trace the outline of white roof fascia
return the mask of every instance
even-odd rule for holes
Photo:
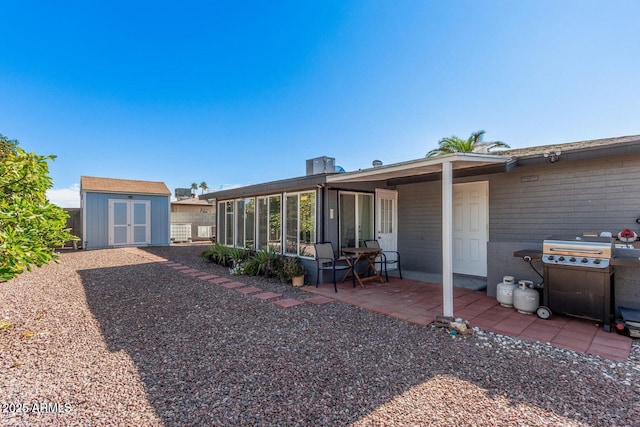
[[[421,175],[440,172],[444,162],[448,161],[452,162],[454,169],[460,169],[493,164],[508,163],[512,157],[498,155],[494,155],[471,153],[454,153],[441,156],[419,159],[393,164],[380,166],[352,172],[348,172],[327,176],[327,182],[350,182],[380,180],[409,176]]]

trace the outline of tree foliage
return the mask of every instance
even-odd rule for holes
[[[67,241],[76,239],[66,227],[67,213],[59,207],[50,203],[46,198],[46,191],[53,186],[49,176],[48,161],[54,160],[56,156],[42,156],[35,153],[28,153],[19,147],[17,140],[10,140],[0,134],[0,282],[8,280],[20,274],[26,269],[30,271],[33,265],[40,267],[58,258],[54,248],[61,246]]]
[[[464,140],[454,136],[442,138],[438,143],[439,147],[428,152],[426,157],[433,157],[447,154],[458,153],[490,153],[492,149],[499,148],[509,148],[509,145],[501,141],[487,142],[482,142],[485,130],[481,130],[473,133],[468,139]]]

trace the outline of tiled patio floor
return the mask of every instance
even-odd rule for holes
[[[542,320],[534,314],[522,314],[513,309],[500,306],[495,299],[486,295],[484,291],[476,291],[455,287],[454,292],[454,316],[468,320],[471,324],[485,330],[530,341],[548,343],[554,346],[600,356],[617,361],[626,361],[630,354],[632,339],[613,332],[609,333],[604,332],[601,326],[592,321],[557,315],[547,320]],[[411,322],[427,325],[442,314],[442,285],[389,277],[389,283],[369,283],[364,287],[353,288],[351,283],[338,284],[338,293],[334,292],[332,284],[321,284],[318,288],[307,286],[303,288],[307,291],[342,301],[377,312]]]

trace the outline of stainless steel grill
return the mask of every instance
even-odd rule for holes
[[[543,263],[547,264],[584,267],[593,268],[608,268],[614,251],[614,241],[610,238],[588,237],[579,237],[572,239],[564,239],[556,237],[552,237],[544,241],[543,246]]]
[[[543,305],[550,308],[554,312],[598,321],[603,323],[604,331],[610,331],[611,317],[614,312],[614,270],[611,264],[611,259],[614,252],[614,240],[610,238],[588,237],[578,237],[568,238],[553,236],[543,242],[544,289],[543,294]]]

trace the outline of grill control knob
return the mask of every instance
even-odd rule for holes
[[[598,259],[595,259],[594,262],[594,264],[599,264],[602,262]]]
[[[573,257],[568,261],[572,262],[576,262],[576,258],[574,257]]]
[[[548,261],[549,259],[550,261],[554,259],[554,256],[553,255],[549,255],[548,257]]]
[[[561,255],[558,259],[558,261],[565,261],[565,258],[562,256]]]
[[[586,258],[584,258],[580,261],[583,263],[588,263],[588,259]]]

